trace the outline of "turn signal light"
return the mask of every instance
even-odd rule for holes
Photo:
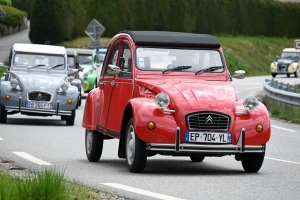
[[[71,98],[70,100],[69,98],[67,101],[68,104],[71,104],[72,102]]]
[[[263,130],[263,126],[261,124],[257,124],[259,125],[256,125],[256,131],[258,132],[262,132]]]
[[[147,126],[149,130],[154,130],[156,126],[156,125],[153,121],[149,121],[151,122],[148,122]]]
[[[6,100],[10,100],[10,95],[7,95],[5,96]]]

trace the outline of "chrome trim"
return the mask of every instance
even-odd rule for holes
[[[151,143],[147,143],[146,146],[146,150],[153,151],[161,151],[181,153],[187,153],[220,154],[227,154],[248,153],[260,153],[265,151],[265,146],[263,145],[245,145],[245,130],[243,127],[241,130],[239,139],[236,145],[232,144],[222,144],[217,145],[215,144],[213,145],[195,144],[186,143],[176,144],[178,143],[175,137],[175,144],[167,144]],[[176,149],[177,144],[179,146],[179,151],[176,151]]]
[[[175,113],[175,110],[161,109],[163,112]]]
[[[250,112],[247,110],[240,112],[235,112],[236,116],[246,115]]]
[[[176,129],[175,135],[176,133],[175,138],[175,152],[179,152],[180,144],[180,129],[178,126]]]

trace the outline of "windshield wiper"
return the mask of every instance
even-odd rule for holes
[[[57,64],[59,65],[55,65],[51,67],[48,67],[47,70],[48,70],[61,66],[65,65],[63,64]]]
[[[196,75],[201,72],[211,72],[217,70],[222,69],[225,67],[223,66],[212,66],[207,68],[206,68],[196,71],[195,74]]]
[[[40,65],[42,64],[39,65],[29,66],[28,69],[35,68],[35,67],[46,66],[44,65]]]
[[[178,67],[173,67],[163,70],[162,73],[163,74],[168,71],[175,71],[187,69],[191,68],[193,66],[176,66]]]

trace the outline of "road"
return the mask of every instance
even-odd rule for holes
[[[8,116],[7,124],[0,124],[0,159],[12,159],[16,164],[35,171],[41,171],[46,168],[53,169],[66,169],[66,177],[71,180],[76,180],[88,186],[132,199],[142,200],[155,199],[188,199],[192,200],[205,199],[300,199],[299,189],[300,185],[300,152],[299,148],[300,134],[300,126],[276,120],[271,120],[272,130],[272,135],[268,144],[264,163],[260,171],[254,174],[245,173],[240,162],[235,161],[233,155],[219,158],[205,158],[204,163],[192,163],[189,158],[158,156],[150,157],[143,173],[139,174],[129,173],[124,159],[118,159],[117,154],[118,140],[105,140],[101,160],[96,163],[91,163],[86,159],[84,143],[84,130],[81,124],[85,100],[76,112],[75,126],[66,126],[64,122],[60,121],[60,117],[30,117],[17,114]],[[242,80],[234,79],[232,83],[236,90],[238,98],[242,99],[249,95],[254,95],[262,90],[263,80],[272,76],[261,76],[259,77],[248,77]],[[288,78],[278,75],[277,80],[291,83],[300,81],[299,78]],[[33,157],[32,161],[27,160]],[[2,42],[0,38],[0,47]]]

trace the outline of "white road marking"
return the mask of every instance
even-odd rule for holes
[[[0,136],[0,140],[4,140],[1,138]]]
[[[128,186],[116,183],[103,183],[101,184],[116,188],[127,191],[140,194],[147,196],[148,196],[160,199],[167,200],[183,200],[183,199],[170,196],[157,193],[152,192],[145,190],[140,189]]]
[[[35,157],[31,155],[24,152],[12,152],[15,154],[23,158],[39,165],[53,165],[53,164],[46,162]]]
[[[298,162],[289,161],[280,159],[271,158],[269,157],[264,157],[267,159],[278,161],[289,163],[296,164],[300,165],[300,163]]]
[[[280,127],[275,125],[271,125],[271,127],[272,127],[283,130],[291,132],[298,132],[294,130],[293,130]]]

